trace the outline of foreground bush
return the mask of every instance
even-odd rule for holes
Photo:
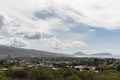
[[[53,70],[48,68],[44,68],[40,67],[42,68],[28,68],[16,70],[13,70],[11,69],[7,71],[0,74],[0,80],[120,80],[120,73],[116,71],[110,71],[112,70],[97,72],[97,73],[93,71],[87,70],[81,72],[66,68],[61,68],[57,70]]]

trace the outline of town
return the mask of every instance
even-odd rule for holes
[[[20,57],[22,58],[11,58],[1,59],[0,62],[0,68],[1,68],[0,70],[4,70],[3,71],[8,69],[9,68],[14,68],[19,69],[29,67],[27,68],[32,68],[47,67],[53,69],[58,69],[62,67],[64,67],[79,70],[77,71],[81,71],[85,69],[88,70],[98,70],[96,69],[104,67],[114,69],[118,66],[119,66],[120,62],[120,59],[108,58],[85,58],[69,57],[44,57],[36,58],[38,57],[32,58],[24,58]]]
[[[46,70],[41,73],[39,74],[43,74],[47,69],[49,72],[46,74],[44,75],[49,76],[48,73],[51,75],[53,75],[52,79],[45,79],[45,76],[44,79],[47,80],[58,80],[58,77],[60,78],[60,80],[66,80],[66,78],[64,79],[62,79],[64,77],[61,77],[66,75],[64,74],[68,74],[70,76],[69,74],[73,74],[72,75],[71,79],[67,79],[70,80],[94,80],[92,79],[100,80],[106,78],[106,80],[119,80],[120,78],[120,77],[118,77],[120,74],[119,75],[120,69],[120,59],[110,58],[86,58],[68,57],[23,57],[19,57],[15,58],[9,57],[8,59],[8,57],[5,59],[0,59],[0,74],[3,74],[8,76],[6,77],[10,79],[4,79],[7,80],[37,80],[41,80],[41,77],[37,76],[38,79],[28,79],[28,78],[31,73],[27,73],[28,72],[32,70],[33,71],[39,70],[37,71]],[[59,73],[55,73],[61,75],[60,77],[59,75],[56,79],[56,74],[55,76],[54,71],[57,72],[62,71],[63,74]],[[111,76],[112,78],[113,79],[108,79],[110,78],[106,76],[112,75],[110,74],[115,74]],[[102,78],[97,79],[97,77],[100,77]],[[1,78],[0,80],[3,80],[1,76],[0,78]],[[7,76],[3,76],[4,78]],[[64,71],[67,70],[66,72]],[[102,75],[104,74],[105,76]],[[37,72],[36,74],[38,74]],[[98,76],[96,77],[94,76]],[[26,71],[27,69],[27,72]],[[76,74],[77,73],[79,74]],[[106,73],[108,74],[105,74]]]

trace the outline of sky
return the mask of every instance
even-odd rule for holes
[[[72,54],[76,52],[81,51],[88,54],[98,53],[105,52],[111,53],[116,55],[120,54],[120,23],[120,0],[0,0],[0,45],[3,45],[16,47],[30,49],[42,50],[46,51],[55,52],[61,53]]]

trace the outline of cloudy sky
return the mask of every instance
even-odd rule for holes
[[[120,52],[120,0],[0,0],[0,45],[4,45],[18,47],[32,49],[42,50],[54,52],[59,52],[64,53],[71,54],[78,51],[82,51],[89,54],[94,53],[105,52],[109,52],[115,54],[119,54]]]

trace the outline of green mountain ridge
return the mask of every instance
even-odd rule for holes
[[[7,57],[55,57],[68,56],[68,55],[60,53],[49,52],[47,51],[37,50],[29,49],[19,48],[8,46],[6,46],[0,45],[0,57],[4,57],[2,58]]]

